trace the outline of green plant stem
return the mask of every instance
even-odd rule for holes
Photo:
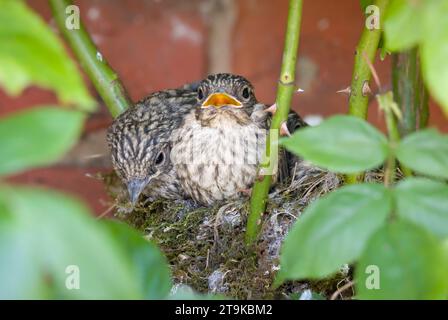
[[[66,8],[73,3],[69,0],[49,0],[52,9],[53,15],[61,32],[64,36],[68,43],[80,62],[82,67],[92,82],[114,118],[116,117],[132,104],[127,93],[118,76],[110,67],[107,62],[97,49],[82,23],[80,23],[80,28],[71,30],[66,27],[66,18],[67,20]]]
[[[295,90],[295,76],[297,57],[298,43],[299,43],[302,8],[302,0],[290,0],[286,34],[281,71],[276,98],[277,110],[273,118],[271,126],[271,130],[266,140],[266,154],[270,160],[279,155],[272,154],[276,151],[271,151],[271,146],[278,145],[279,130],[282,123],[286,121],[289,113],[292,96]],[[246,234],[246,244],[251,245],[257,237],[259,232],[261,221],[261,215],[265,212],[266,208],[269,190],[272,179],[272,175],[263,175],[261,181],[256,181],[252,193],[250,204],[250,213],[248,218]],[[272,134],[273,131],[278,134]]]
[[[367,114],[369,98],[369,93],[365,90],[371,78],[371,71],[365,57],[371,62],[372,64],[375,58],[381,36],[381,24],[379,29],[369,29],[364,25],[363,31],[355,52],[354,67],[350,89],[349,106],[349,114],[359,117],[363,119],[367,119]],[[383,14],[390,0],[376,0],[373,4],[379,8],[380,16],[380,24],[383,20]],[[352,174],[354,175],[347,175],[345,179],[346,183],[355,183],[362,179],[362,175]]]
[[[423,82],[421,71],[419,55],[416,47],[409,50],[392,55],[392,79],[394,98],[400,108],[403,115],[403,121],[399,123],[399,129],[402,136],[406,135],[415,131],[419,128],[426,127],[428,119],[428,94]]]
[[[397,120],[395,116],[390,108],[386,108],[385,112],[386,122],[391,150],[387,159],[386,164],[384,183],[387,187],[388,186],[392,185],[395,179],[396,163],[396,158],[394,152],[393,152],[398,144],[400,140],[400,135],[397,124]]]

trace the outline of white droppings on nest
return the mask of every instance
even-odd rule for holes
[[[187,24],[178,17],[175,16],[171,18],[171,36],[174,41],[181,40],[186,40],[193,44],[197,45],[201,43],[203,39],[201,33],[195,29],[191,26]]]
[[[279,255],[281,246],[290,228],[295,221],[297,216],[300,215],[298,211],[294,212],[293,207],[286,203],[285,207],[280,210],[276,210],[271,215],[269,219],[268,226],[264,235],[265,240],[266,238],[267,250],[269,256],[274,257],[278,257]]]
[[[299,298],[299,300],[312,300],[312,291],[309,289],[307,289],[303,291]]]
[[[179,254],[178,257],[180,260],[180,261],[184,261],[190,259],[191,257],[187,255],[183,254]]]
[[[236,210],[231,210],[229,211],[224,213],[221,218],[223,224],[232,228],[234,228],[240,225],[242,221],[240,212]]]
[[[213,228],[213,221],[211,221],[208,217],[204,217],[206,218],[200,223],[197,235],[196,236],[196,240],[201,241],[207,240],[210,236],[210,230],[214,229]]]
[[[230,270],[225,271],[218,269],[209,274],[208,281],[209,292],[212,293],[224,293],[228,291],[228,286],[224,281],[226,274],[230,272]]]
[[[339,270],[342,275],[344,276],[348,276],[348,275],[350,271],[350,266],[347,264],[343,264],[345,265],[341,266],[340,270]]]
[[[272,270],[273,271],[277,271],[281,269],[280,266],[281,265],[272,265],[271,271]]]
[[[195,293],[193,289],[189,286],[182,283],[176,283],[171,287],[170,294],[168,295],[172,296],[176,295],[180,300],[183,297],[190,297],[194,296]]]

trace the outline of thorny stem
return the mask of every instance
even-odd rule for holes
[[[291,101],[295,88],[295,76],[298,46],[300,34],[300,30],[302,10],[302,0],[290,0],[285,43],[283,55],[282,65],[276,100],[277,110],[273,118],[271,126],[271,132],[275,131],[278,133],[282,123],[287,120],[290,108]],[[252,193],[250,204],[250,213],[248,218],[246,234],[246,245],[252,244],[257,237],[260,229],[261,219],[262,214],[265,212],[266,208],[269,190],[272,179],[272,175],[263,175],[261,181],[256,181]],[[266,154],[271,161],[276,156],[271,149],[271,145],[278,145],[278,134],[269,134],[266,140]]]
[[[420,128],[426,127],[428,118],[428,94],[422,79],[419,56],[417,47],[409,50],[392,55],[392,80],[394,97],[403,114],[403,120],[399,125],[400,132],[402,136],[409,134]]]
[[[371,63],[375,58],[381,36],[381,25],[383,18],[383,14],[390,0],[376,0],[373,4],[379,8],[380,18],[380,28],[378,29],[374,28],[370,29],[365,26],[355,52],[354,68],[350,90],[349,107],[349,114],[359,117],[363,119],[367,119],[367,113],[369,96],[366,92],[365,88],[369,83],[371,76],[370,68],[364,58],[365,55]],[[359,181],[363,177],[358,175],[348,175],[345,182],[352,183]]]
[[[69,0],[49,0],[52,9],[53,15],[57,23],[59,29],[64,36],[68,43],[80,62],[82,67],[94,85],[96,89],[105,103],[113,117],[116,117],[132,104],[126,91],[119,78],[99,52],[93,42],[82,23],[80,23],[79,29],[70,29],[66,27],[66,21],[67,17],[66,8],[73,3]]]
[[[428,93],[423,83],[421,71],[419,54],[417,48],[414,48],[409,50],[392,55],[392,80],[394,97],[403,115],[403,120],[399,124],[399,130],[402,137],[420,128],[426,128],[429,114],[428,103]],[[412,176],[412,171],[400,163],[400,167],[405,176]]]

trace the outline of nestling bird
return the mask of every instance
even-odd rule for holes
[[[184,193],[180,185],[170,159],[171,145],[170,141],[174,130],[179,127],[184,117],[196,106],[196,84],[191,84],[179,89],[166,90],[154,93],[142,100],[119,116],[108,130],[107,139],[111,154],[113,167],[122,181],[127,187],[131,202],[134,206],[142,192],[151,200],[158,198],[179,199],[184,197]]]
[[[275,110],[257,102],[253,87],[244,77],[230,74],[217,74],[209,76],[200,83],[197,90],[197,107],[186,115],[180,128],[173,133],[171,155],[171,160],[183,190],[188,196],[205,205],[210,205],[218,201],[236,198],[243,192],[251,188],[258,175],[257,169],[265,149],[266,131],[269,127],[269,111]],[[297,115],[293,115],[288,122],[290,129],[306,125]],[[280,173],[288,169],[285,152],[281,152],[279,161],[280,167]],[[285,123],[283,130],[287,131]]]

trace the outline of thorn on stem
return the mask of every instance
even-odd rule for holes
[[[276,103],[275,103],[268,108],[263,111],[268,112],[272,114],[273,115],[274,115],[277,109]]]
[[[336,93],[342,94],[350,96],[351,92],[351,88],[349,85],[347,88],[337,91]]]
[[[369,86],[368,80],[367,82],[366,80],[363,84],[362,89],[362,95],[365,96],[372,94],[372,92]]]
[[[282,123],[280,127],[280,135],[282,136],[286,136],[290,137],[291,135],[291,133],[290,133],[288,128],[287,127],[286,121]]]

